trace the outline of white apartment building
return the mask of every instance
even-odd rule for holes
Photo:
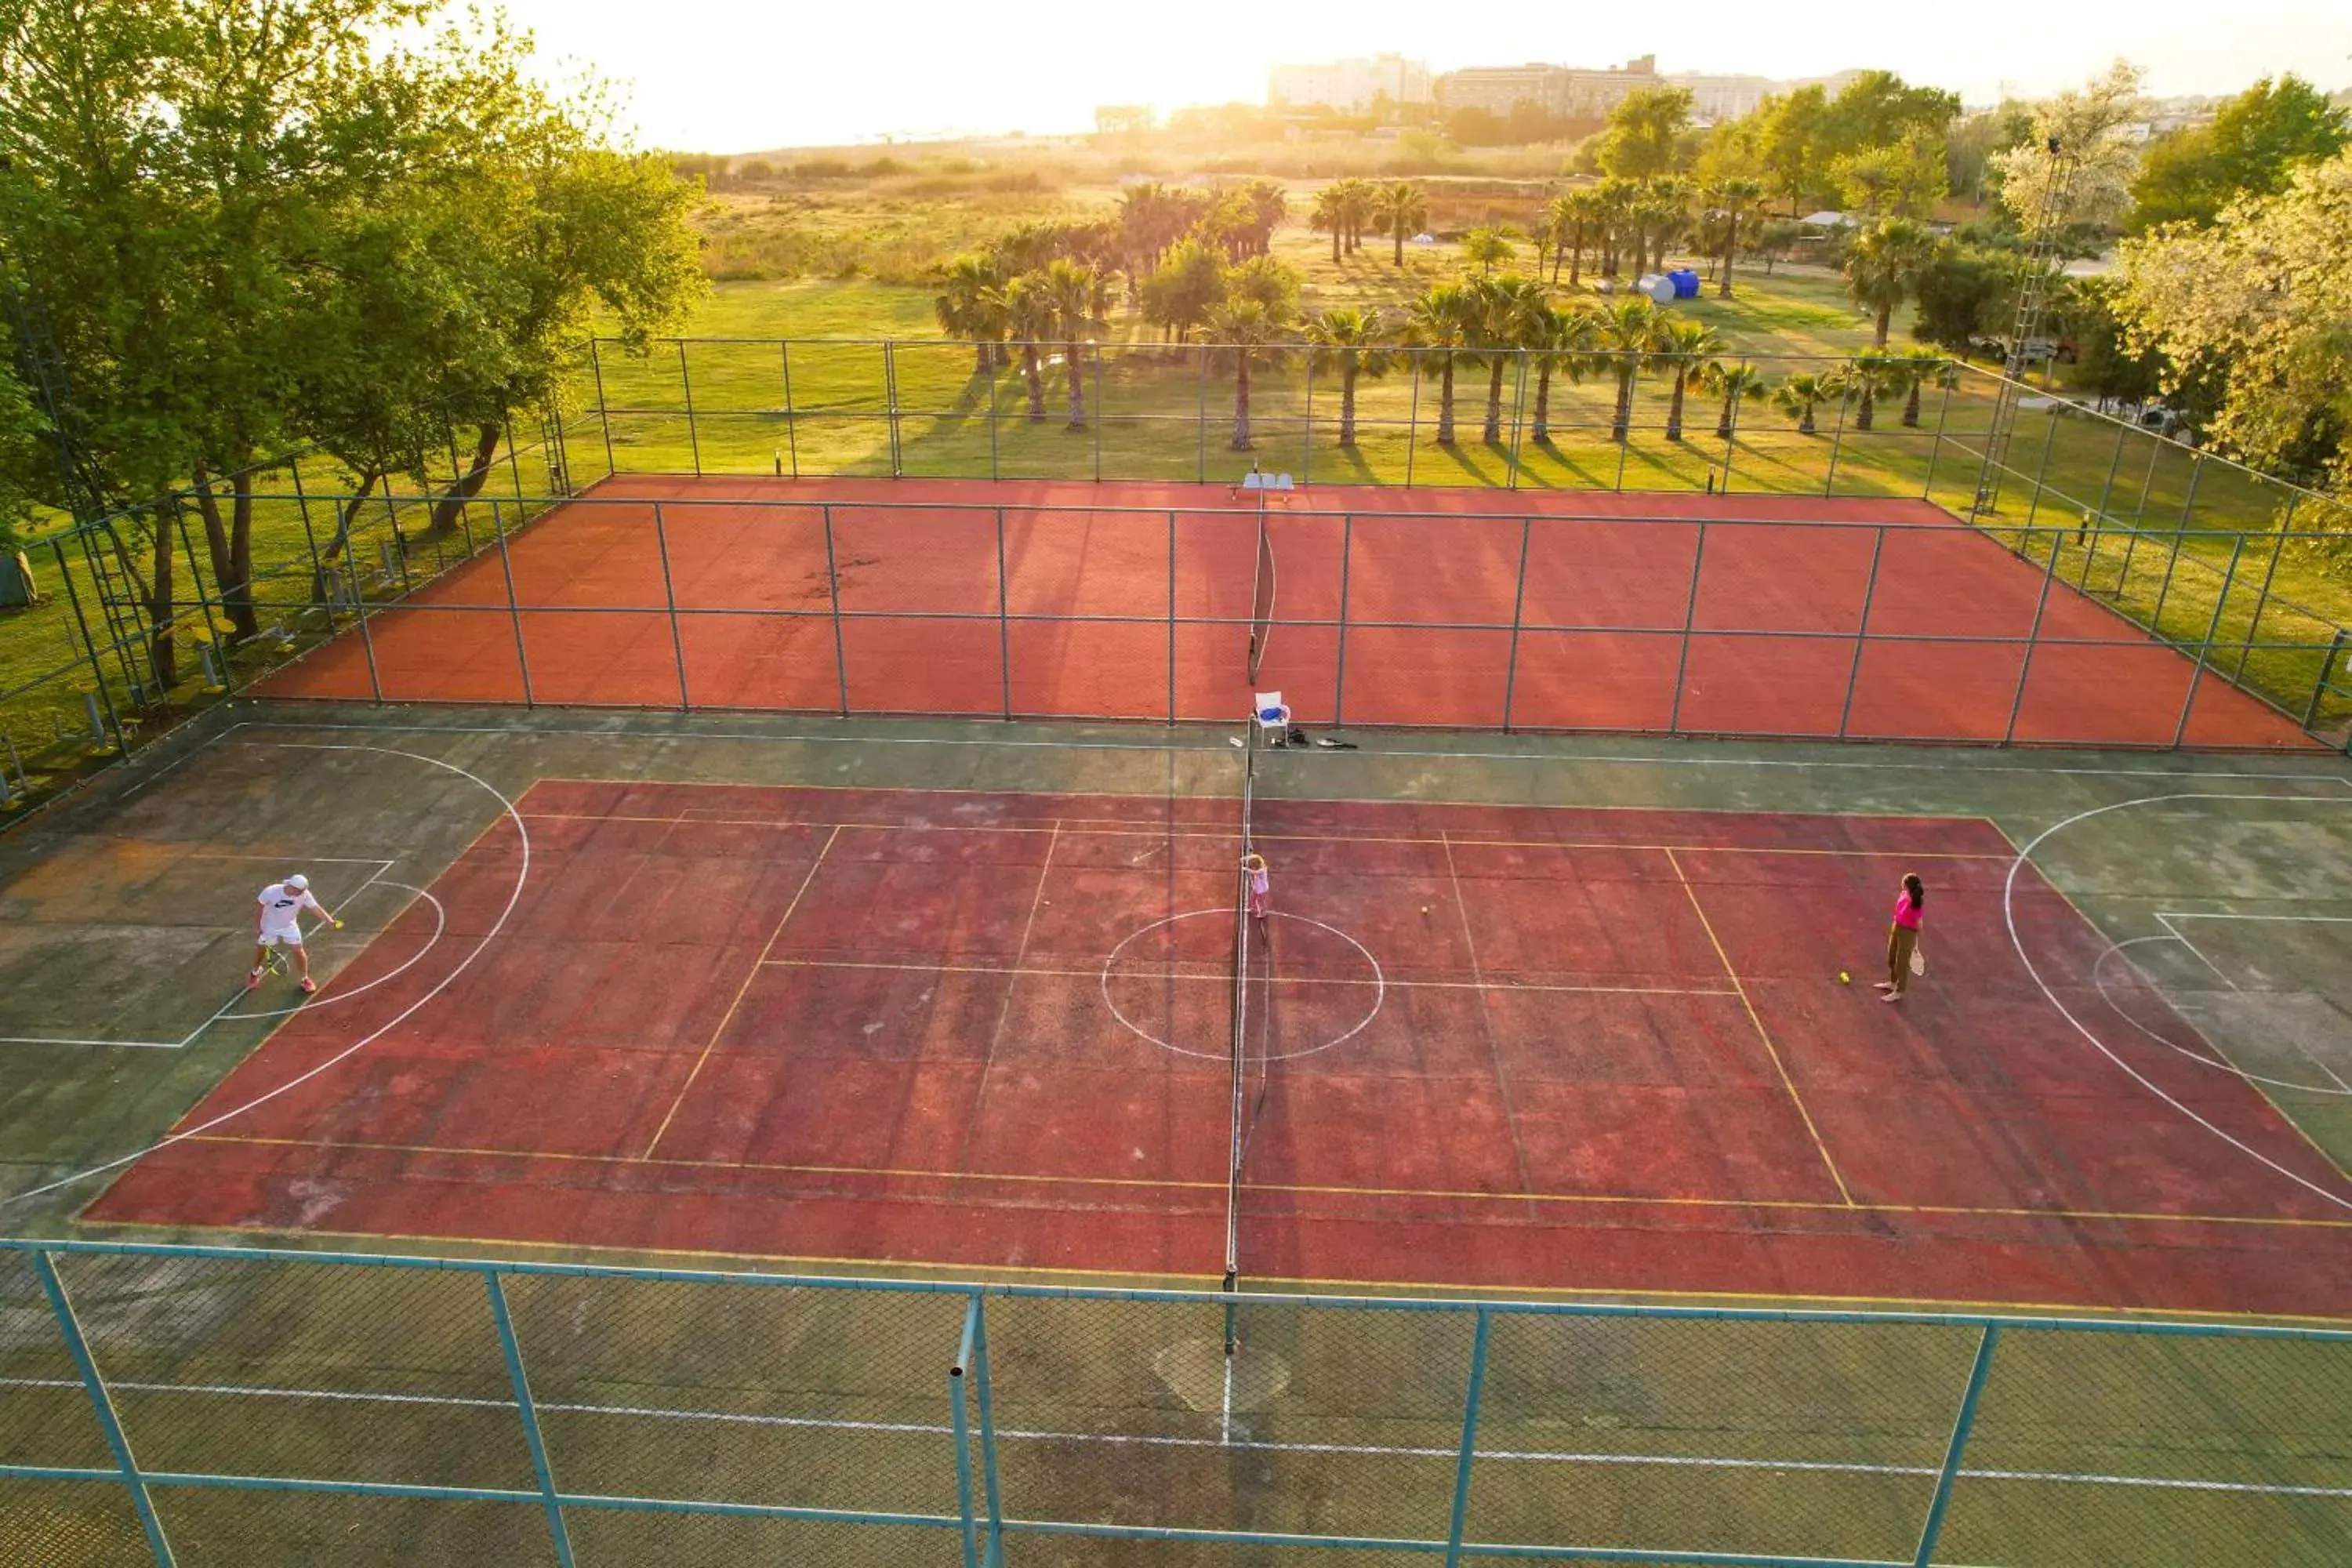
[[[1363,113],[1381,97],[1398,105],[1425,103],[1432,100],[1432,77],[1425,64],[1388,52],[1367,58],[1351,58],[1324,63],[1276,65],[1269,72],[1268,103],[1298,107],[1320,106],[1346,112]]]

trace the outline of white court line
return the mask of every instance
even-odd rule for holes
[[[2156,910],[2158,919],[2192,919],[2223,921],[2325,923],[2352,923],[2352,916],[2342,916],[2306,914],[2265,914],[2186,910]]]
[[[2291,1182],[2338,1207],[2352,1211],[2352,1198],[2315,1183],[2257,1150],[2194,1110],[2128,1063],[2061,1001],[2032,960],[2019,931],[2015,902],[2017,878],[2036,848],[2059,833],[2090,818],[2135,806],[2179,801],[2302,800],[2328,805],[2352,804],[2352,796],[2289,796],[2225,793],[2185,792],[2116,802],[2078,812],[2046,827],[2020,848],[2003,881],[2003,917],[2014,952],[2049,1005],[2086,1041],[2144,1089],[2210,1134]]]
[[[1449,1460],[1459,1458],[1458,1447],[1281,1441],[1234,1436],[1228,1410],[1217,1437],[998,1427],[999,1441],[1180,1448],[1229,1447],[1260,1452]],[[1937,1466],[1745,1457],[1476,1448],[1473,1458],[1486,1461],[1925,1477],[1940,1474]],[[564,1414],[862,1434],[950,1436],[954,1429],[947,1424],[874,1421],[647,1406],[615,1406],[538,1399],[535,1408]],[[513,1400],[483,1397],[290,1388],[258,1385],[193,1384],[110,1380],[109,1386],[133,1392],[514,1411]],[[1963,1468],[1962,1478],[2277,1496],[2352,1499],[2352,1487],[2223,1481],[2192,1478],[2140,1477],[2086,1472]],[[80,1392],[84,1385],[72,1379],[0,1378],[0,1386]]]
[[[2153,916],[2165,929],[2166,934],[2185,948],[2230,989],[2234,991],[2239,989],[2234,981],[2200,948],[2174,925],[2171,911],[2157,910]],[[2135,940],[2139,941],[2161,940],[2151,937]]]
[[[475,963],[500,933],[519,904],[530,877],[531,856],[529,830],[510,799],[478,776],[453,763],[419,753],[371,745],[254,741],[244,742],[267,748],[366,752],[402,757],[444,769],[467,780],[497,800],[520,836],[520,858],[514,885],[503,908],[472,951],[423,994],[373,1031],[283,1083],[198,1124],[177,1131],[133,1152],[1,1198],[0,1207],[68,1187],[95,1175],[129,1165],[163,1148],[209,1131],[286,1093],[348,1060],[432,1002]]]
[[[2104,973],[2106,961],[2124,952],[2126,949],[2149,942],[2179,940],[2159,932],[2111,945],[2094,963],[2092,973],[2095,987],[2115,1014],[2141,1035],[2194,1062],[2235,1076],[2249,1082],[2295,1092],[2326,1095],[2352,1094],[2352,1086],[2345,1086],[2343,1080],[2323,1063],[2314,1062],[2339,1084],[2336,1089],[2281,1079],[2251,1072],[2219,1053],[2210,1057],[2157,1032],[2130,1015],[2109,991]],[[2153,986],[2160,998],[2162,989]]]

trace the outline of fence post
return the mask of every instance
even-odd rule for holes
[[[2193,509],[2195,497],[2205,459],[2201,451],[2194,458],[2180,515],[2173,533],[2171,552],[2155,610],[2148,624],[2158,638],[2163,638],[2161,618],[2172,579],[2177,567],[2189,519]]]
[[[1412,385],[1409,411],[1407,461],[1404,483],[1407,489],[1412,487],[1415,456],[1418,444],[1418,406],[1420,402],[1423,370],[1418,351],[1408,349],[1407,353]]]
[[[1913,1562],[1914,1568],[1929,1568],[1939,1536],[1999,1340],[1999,1325],[1988,1322],[1984,1327],[1933,1493]]]
[[[289,466],[298,502],[298,508],[304,530],[308,552],[314,567],[310,590],[313,601],[320,604],[327,617],[331,636],[337,628],[331,602],[324,598],[321,591],[325,574],[320,556],[300,472],[300,461],[299,456]]]
[[[903,477],[898,403],[895,370],[895,341],[886,338],[882,342],[884,378],[885,407],[892,478]]]
[[[1853,400],[1853,389],[1850,384],[1841,387],[1841,399],[1824,483],[1823,498],[1828,500],[1833,493],[1835,475],[1842,451],[1842,444],[1848,405]],[[1849,357],[1847,363],[1850,378],[1855,368],[1855,361]]]
[[[1521,441],[1525,420],[1528,362],[1526,350],[1514,351],[1517,373],[1512,418],[1511,438],[1508,451],[1507,473],[1507,489],[1516,490],[1518,483],[1521,456]]]
[[[610,413],[601,373],[601,358],[598,349],[598,340],[593,336],[590,342],[592,369],[596,393],[597,409],[604,445],[606,452],[608,476],[617,472],[610,425]]]
[[[205,647],[216,641],[217,620],[226,618],[225,613],[216,618],[212,599],[206,595],[205,580],[187,530],[184,510],[175,495],[166,499],[172,522],[179,536],[206,643],[198,645],[199,664],[211,672]],[[181,620],[176,602],[170,611],[167,630],[176,630]],[[159,700],[165,696],[160,674],[157,670],[157,693]],[[215,656],[224,663],[226,658],[225,648]]]
[[[1531,517],[1523,516],[1521,546],[1517,568],[1512,624],[1507,656],[1502,727],[1505,733],[1511,732],[1515,693],[1517,657],[1520,639],[1531,531]]]
[[[1624,476],[1639,393],[1639,363],[1636,358],[1627,384],[1624,429],[1617,440],[1619,456],[1612,490],[1618,493],[1622,493]]]
[[[2290,534],[2294,515],[2300,500],[2300,494],[2290,494],[2286,513],[2281,521],[2259,592],[2257,600],[2240,657],[2231,677],[2233,682],[2241,681],[2252,647],[2259,637],[2260,618],[2266,606],[2275,572],[2285,542]]]
[[[799,476],[797,454],[796,422],[789,360],[789,340],[780,340],[782,388],[784,396],[783,417],[787,437],[791,477],[796,479]]]
[[[118,751],[127,755],[128,750],[120,718],[105,679],[98,645],[90,631],[72,574],[67,564],[61,535],[49,540],[59,579],[66,584],[68,599],[89,663],[93,686],[105,709],[109,722],[113,726]],[[85,553],[89,553],[88,542],[84,539]]]
[[[1696,601],[1699,591],[1707,524],[1704,519],[1698,522],[1694,552],[1693,565],[1679,651],[1676,677],[1670,712],[1669,733],[1679,733],[1679,716],[1695,622]]]
[[[1859,670],[1866,645],[1877,577],[1880,570],[1886,529],[1883,524],[1875,531],[1873,552],[1858,623],[1854,648],[1838,733],[1840,740],[1846,739],[1852,709],[1858,683]]]
[[[171,1568],[174,1557],[107,1389],[73,1310],[65,1286],[48,1252],[36,1250],[29,1256],[107,1444],[116,1462],[155,1561],[163,1568]]]
[[[1001,381],[1000,372],[992,359],[992,367],[989,373],[989,424],[991,467],[990,477],[992,482],[1000,478],[999,426],[999,391]]]
[[[1931,500],[1935,473],[1939,462],[1941,445],[1944,439],[1951,397],[1957,384],[1958,376],[1939,370],[1939,374],[1945,375],[1937,420],[1931,447],[1931,453],[1922,492],[1922,500]]]
[[[2131,426],[2118,422],[2117,440],[2094,514],[2097,526],[2104,529],[2114,484],[2119,469],[2126,445],[2132,429]],[[2087,565],[2084,575],[2087,581]]]
[[[1168,534],[1167,620],[1168,665],[1167,669],[1168,722],[1171,728],[1177,721],[1178,709],[1177,680],[1178,655],[1178,526],[1176,510],[1171,509],[1167,514]]]
[[[1304,434],[1300,479],[1302,485],[1311,483],[1311,468],[1314,439],[1313,386],[1315,358],[1310,349],[1306,354],[1305,374]]]
[[[1197,344],[1196,393],[1196,424],[1197,482],[1206,483],[1206,415],[1205,394],[1207,373],[1208,349],[1206,343]]]
[[[510,557],[501,515],[501,502],[494,500],[490,503],[517,651],[525,708],[535,707],[522,624],[520,618],[519,598],[511,570]]]
[[[653,508],[657,550],[665,587],[665,596],[677,677],[681,711],[691,712],[691,706],[687,668],[684,658],[678,610],[670,560],[667,551],[663,504],[656,501]]]
[[[1347,641],[1352,544],[1352,513],[1343,513],[1342,550],[1337,637],[1337,650],[1333,729],[1344,727]]]
[[[695,474],[699,477],[702,471],[698,447],[698,431],[691,393],[686,340],[676,339],[681,374],[681,384]]]
[[[984,1553],[986,1568],[1001,1568],[1003,1551],[1003,1515],[992,1407],[992,1376],[991,1373],[983,1297],[976,1293],[971,1299],[973,1342],[971,1368],[979,1413],[982,1463],[982,1497],[987,1519],[987,1534]]]
[[[488,1268],[482,1274],[495,1325],[560,1568],[572,1568],[573,1559],[562,1507],[558,1496],[514,1326],[498,1272]]]
[[[1476,1309],[1472,1355],[1444,1562],[1447,1568],[1458,1568],[1461,1559],[1475,1450],[1476,1435],[1490,1345],[1492,1309],[1483,1306]]]
[[[2127,589],[2129,569],[2144,518],[2147,497],[2166,442],[2160,437],[2151,441],[2150,461],[2146,472],[2126,544],[2126,552],[2119,575],[2116,595],[2119,600]]]
[[[845,647],[831,503],[824,503],[821,508],[827,566],[829,598],[835,647],[837,679],[841,717],[847,718],[852,710],[846,678]]]
[[[2050,407],[2044,445],[2037,465],[2025,526],[2030,531],[2037,517],[2040,500],[2046,485],[2046,469],[2061,416],[2059,401],[2053,397]],[[2063,540],[2063,532],[2053,532],[2053,548],[2054,552]]]
[[[977,1292],[968,1297],[963,1328],[957,1356],[948,1372],[948,1393],[950,1405],[961,1538],[964,1568],[980,1568],[978,1525],[974,1504],[969,1413],[963,1389],[964,1374],[973,1357],[981,1300]]]
[[[2200,644],[2171,747],[2177,751],[2182,746],[2195,701],[2210,660],[2214,639],[2218,633],[2243,548],[2246,535],[2242,531],[2236,536],[2232,552],[2218,592],[2215,607]]]
[[[2034,615],[2030,626],[2024,652],[2021,660],[2020,675],[2002,741],[2003,746],[2013,742],[2034,656],[2038,648],[2039,632],[2048,603],[2056,566],[2058,552],[2054,544],[2045,563],[2045,573]],[[2030,534],[2025,539],[2030,544]]]
[[[1102,346],[1098,342],[1090,344],[1094,364],[1093,456],[1095,481],[1099,484],[1102,480],[1103,426],[1106,419],[1102,390]]]
[[[2301,721],[2301,728],[2307,731],[2313,729],[2328,691],[2334,669],[2347,640],[2347,628],[2337,626],[2323,659],[2311,698]]]
[[[1728,495],[1731,487],[1741,405],[1746,400],[1738,395],[1727,398],[1727,422],[1723,437],[1724,448],[1720,491]],[[1743,369],[1747,363],[1744,359],[1741,363]]]
[[[1010,721],[1013,716],[1010,685],[1009,638],[1009,590],[1007,579],[1005,534],[1003,507],[995,508],[995,537],[998,575],[1001,690],[1003,720]]]

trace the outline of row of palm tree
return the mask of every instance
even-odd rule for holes
[[[1108,277],[1103,271],[1064,257],[1054,258],[1038,269],[1005,277],[982,255],[958,256],[943,267],[934,312],[945,334],[976,343],[976,374],[990,378],[1017,348],[1028,397],[1028,418],[1041,422],[1046,417],[1040,344],[1060,343],[1066,375],[1069,429],[1087,429],[1082,373],[1082,348],[1107,330]]]

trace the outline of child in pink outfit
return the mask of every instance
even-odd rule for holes
[[[1902,878],[1901,891],[1894,910],[1887,945],[1887,979],[1876,984],[1884,1002],[1898,1003],[1907,987],[1913,956],[1916,949],[1922,921],[1925,896],[1923,881],[1916,873],[1907,873]]]
[[[1252,917],[1261,921],[1267,917],[1270,894],[1270,879],[1266,863],[1263,857],[1253,854],[1244,858],[1244,869],[1247,879],[1248,909]]]

